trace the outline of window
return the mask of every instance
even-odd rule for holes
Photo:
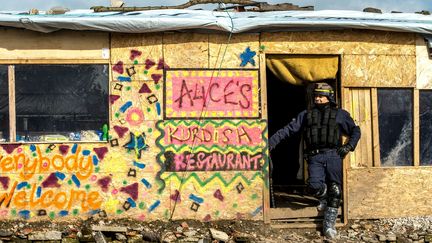
[[[106,140],[106,136],[102,136],[108,125],[108,65],[97,65],[81,64],[79,65],[15,65],[15,102],[14,106],[16,115],[16,141],[25,142],[96,141]]]
[[[377,89],[378,103],[379,140],[381,163],[382,166],[402,166],[413,165],[413,132],[412,128],[413,120],[413,91],[410,89]]]
[[[420,97],[419,106],[420,122],[420,165],[432,165],[432,135],[431,137],[432,131],[432,90],[419,90]]]
[[[0,127],[1,125],[0,132],[0,142],[4,142],[8,140],[9,136],[9,121],[8,117],[9,111],[9,101],[8,80],[8,66],[4,65],[0,65]]]

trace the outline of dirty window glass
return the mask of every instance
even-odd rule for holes
[[[432,90],[421,90],[420,93],[420,103],[419,101],[420,107],[420,165],[432,165],[432,106]]]
[[[84,65],[15,65],[16,115],[17,141],[34,142],[69,141],[95,141],[106,140],[106,134],[108,119],[108,70],[107,65]]]
[[[407,166],[413,164],[413,145],[412,141],[413,137],[412,127],[413,107],[412,109],[413,95],[412,89],[378,89],[378,113],[380,150],[381,162],[382,166]]]
[[[9,128],[9,121],[8,116],[9,112],[8,83],[8,69],[7,65],[0,65],[0,142],[4,142],[8,140]]]

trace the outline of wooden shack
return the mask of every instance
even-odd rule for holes
[[[290,121],[297,112],[306,108],[307,85],[321,79],[314,67],[329,65],[333,74],[325,77],[336,88],[339,105],[350,112],[363,133],[357,149],[344,160],[344,199],[339,222],[344,223],[348,219],[431,215],[432,149],[430,141],[432,94],[432,69],[428,43],[422,32],[347,26],[333,30],[305,24],[300,30],[283,27],[278,31],[252,30],[241,33],[189,30],[137,30],[135,34],[117,30],[61,28],[57,31],[46,33],[36,31],[37,20],[29,16],[31,25],[16,19],[17,26],[0,20],[0,69],[2,142],[0,152],[0,219],[21,219],[34,220],[87,218],[91,216],[145,220],[195,219],[205,221],[228,219],[264,220],[283,226],[307,226],[320,220],[315,207],[316,201],[301,192],[307,178],[297,142],[280,149],[278,159],[273,159],[273,184],[270,184],[268,141],[269,131],[274,131]],[[295,65],[300,58],[311,62],[302,72],[312,74],[312,78],[296,78],[297,84],[283,82],[269,67],[271,59],[291,59]],[[272,199],[276,199],[276,204],[270,207]]]

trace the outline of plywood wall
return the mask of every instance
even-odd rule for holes
[[[416,83],[416,60],[415,56],[403,55],[343,55],[342,57],[341,70],[342,82],[344,86],[361,87],[415,87]]]
[[[278,33],[270,32],[261,34],[261,44],[263,49],[268,53],[301,54],[328,54],[375,55],[415,55],[415,34],[362,30],[341,30],[339,31],[325,31],[303,32],[284,32]]]
[[[235,34],[230,36],[229,34],[210,34],[209,37],[210,59],[210,68],[248,68],[259,69],[259,60],[258,56],[259,46],[259,34],[253,33],[251,34]]]
[[[417,88],[420,89],[432,89],[432,58],[429,57],[429,53],[428,48],[427,48],[425,39],[421,36],[419,35],[416,40],[416,60],[417,68],[416,72],[417,76]]]
[[[432,169],[425,167],[405,167],[403,168],[381,168],[359,169],[353,169],[348,171],[348,212],[349,218],[363,218],[363,219],[413,216],[432,215],[432,205],[429,203],[432,199]]]
[[[101,32],[69,31],[60,31],[48,34],[18,29],[0,29],[0,62],[4,60],[9,63],[14,62],[18,63],[27,60],[43,59],[74,60],[102,60],[108,61],[110,52],[109,49],[109,34]]]
[[[262,33],[261,40],[261,44],[266,53],[289,54],[335,54],[342,55],[341,72],[341,80],[343,86],[359,87],[415,87],[416,81],[416,38],[415,34],[376,31],[358,30],[342,30],[336,31],[297,32],[279,33]]]

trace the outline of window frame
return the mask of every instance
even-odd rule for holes
[[[39,60],[23,60],[23,61],[11,63],[12,62],[7,62],[7,63],[0,61],[0,65],[8,66],[8,73],[7,77],[8,81],[9,99],[9,136],[8,140],[4,142],[0,142],[0,144],[49,144],[58,143],[65,144],[72,143],[70,144],[81,143],[101,143],[105,144],[109,142],[109,140],[103,141],[97,140],[99,141],[74,141],[70,140],[66,141],[17,141],[16,138],[17,133],[16,126],[16,120],[15,83],[15,66],[20,65],[88,65],[107,65],[107,89],[108,91],[107,96],[109,97],[111,91],[110,87],[111,79],[111,63],[107,60]],[[108,109],[107,114],[107,120],[106,124],[110,127],[111,115],[111,105],[108,98],[106,108]]]
[[[372,163],[370,164],[360,166],[356,166],[353,162],[357,163],[355,156],[353,161],[349,158],[351,168],[399,168],[422,167],[432,166],[432,165],[420,165],[420,160],[420,90],[428,90],[426,89],[419,89],[415,87],[398,86],[396,87],[368,87],[352,86],[346,87],[343,87],[343,92],[342,105],[351,113],[356,109],[351,101],[352,91],[358,89],[370,89],[370,99],[371,105],[370,110],[371,114],[370,118],[372,125],[369,131],[362,131],[362,133],[366,132],[370,132],[372,136]],[[412,90],[413,94],[412,107],[413,110],[412,115],[412,127],[413,125],[412,138],[413,162],[411,165],[398,166],[382,166],[380,153],[379,134],[378,107],[378,88],[393,89],[407,89]]]

